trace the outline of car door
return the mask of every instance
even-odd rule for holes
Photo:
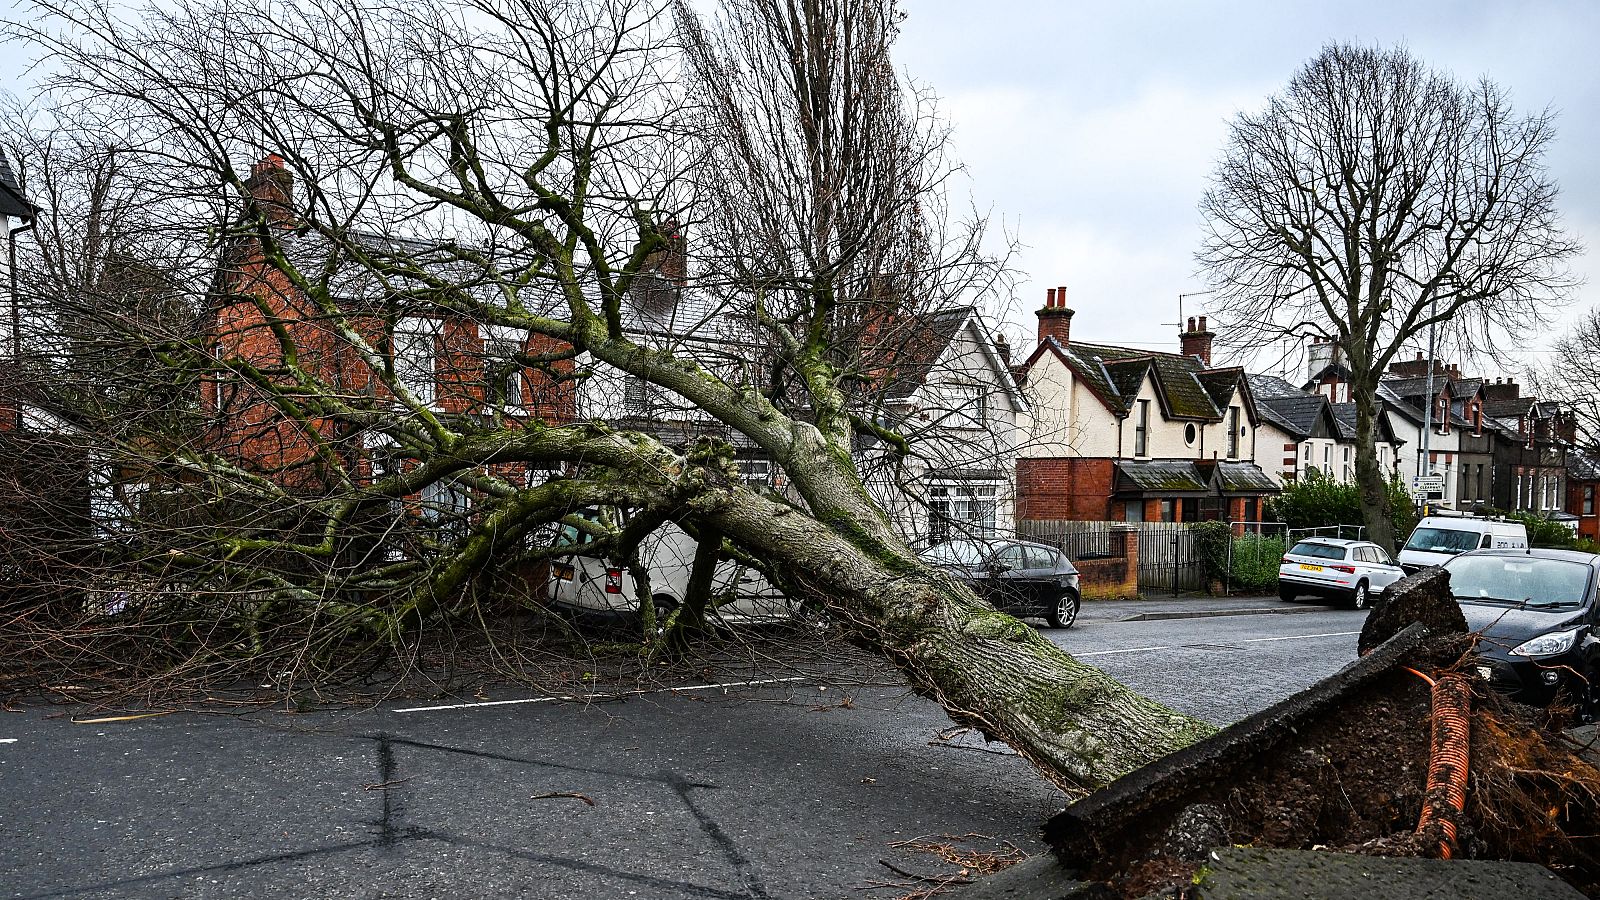
[[[1374,545],[1366,548],[1371,564],[1372,573],[1369,578],[1369,586],[1371,591],[1375,593],[1380,592],[1385,588],[1404,577],[1404,572],[1388,555],[1381,547]]]
[[[1033,606],[1028,585],[1027,560],[1023,544],[1009,543],[1001,546],[992,557],[989,578],[993,585],[989,600],[998,609],[1014,614],[1026,614]]]

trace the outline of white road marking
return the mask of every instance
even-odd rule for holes
[[[1264,642],[1268,642],[1299,639],[1308,639],[1328,637],[1351,636],[1360,635],[1360,631],[1354,632],[1329,633],[1306,635],[1297,635],[1241,640],[1240,643]]]
[[[0,744],[4,744],[15,743],[19,739],[11,738],[0,739]]]
[[[530,704],[563,701],[570,702],[593,702],[654,693],[685,692],[808,681],[817,680],[809,675],[790,677],[692,685],[650,690],[639,689],[610,694],[548,696],[496,701],[488,701],[394,709],[394,713],[413,713],[497,706]]]
[[[1240,640],[1232,643],[1244,643],[1271,642],[1289,640],[1299,640],[1360,635],[1360,631],[1352,632],[1328,633],[1304,635],[1294,635]],[[1069,649],[1071,655],[1078,658],[1130,653],[1151,652],[1183,648],[1179,646],[1154,646],[1146,647],[1072,653]]]
[[[1070,654],[1076,657],[1083,657],[1142,652],[1150,652],[1171,649],[1171,647],[1165,646],[1157,646],[1155,647],[1146,647],[1096,651],[1081,653],[1076,653]]]

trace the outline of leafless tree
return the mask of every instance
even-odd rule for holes
[[[1394,540],[1373,439],[1379,378],[1398,353],[1436,329],[1440,342],[1469,353],[1492,354],[1496,341],[1537,327],[1572,285],[1564,263],[1578,248],[1558,227],[1556,189],[1542,162],[1555,131],[1550,112],[1517,117],[1503,89],[1485,79],[1469,86],[1429,68],[1405,50],[1330,44],[1258,113],[1242,113],[1232,124],[1228,144],[1201,205],[1207,233],[1197,258],[1217,290],[1214,301],[1236,341],[1256,346],[1307,333],[1332,339],[1344,352],[1357,408],[1357,476],[1368,535],[1390,548]]]
[[[1535,395],[1559,399],[1567,411],[1575,418],[1579,443],[1591,451],[1600,450],[1600,310],[1591,310],[1554,343],[1550,356],[1528,372]]]
[[[140,570],[183,603],[211,603],[209,647],[259,653],[267,626],[293,624],[310,654],[336,654],[354,642],[392,640],[480,615],[482,579],[560,552],[536,537],[557,524],[584,528],[617,559],[630,559],[644,534],[669,521],[761,567],[793,596],[821,606],[853,640],[883,655],[960,721],[1010,744],[1063,787],[1098,785],[1211,731],[1209,726],[1130,692],[919,560],[866,482],[857,459],[863,443],[915,455],[880,388],[901,373],[919,311],[994,279],[995,265],[975,258],[977,231],[945,224],[943,137],[889,67],[894,4],[733,1],[706,27],[684,6],[640,0],[484,0],[428,5],[257,4],[190,2],[127,21],[97,3],[47,3],[45,19],[21,29],[52,54],[54,112],[142,159],[141,208],[167,232],[195,235],[218,262],[195,333],[152,342],[152,359],[200,381],[192,407],[203,426],[181,440],[115,442],[148,470],[151,500],[133,512]],[[458,325],[520,337],[492,373],[449,348]],[[631,420],[581,405],[608,385],[694,415],[670,421],[647,402]],[[748,485],[735,464],[744,451],[759,452],[782,477],[782,485]],[[529,386],[520,412],[507,413],[498,375],[520,371]],[[685,259],[685,229],[705,229],[704,287]],[[414,379],[406,348],[425,348],[439,391]],[[630,509],[628,521],[579,520],[574,513],[593,506]]]

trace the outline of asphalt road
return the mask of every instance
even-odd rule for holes
[[[820,683],[792,672],[726,671],[664,691],[587,704],[491,690],[486,698],[391,703],[375,709],[307,713],[191,711],[129,721],[81,722],[105,714],[28,704],[0,720],[0,898],[298,897],[409,898],[537,897],[886,898],[909,892],[879,859],[919,873],[952,870],[938,859],[893,848],[892,842],[929,835],[980,833],[973,846],[1008,841],[1037,853],[1036,827],[1064,803],[1060,795],[1013,755],[964,733],[944,738],[951,726],[935,706],[886,684]],[[1218,723],[1230,722],[1338,669],[1352,658],[1362,613],[1304,608],[1295,614],[1119,621],[1126,612],[1107,604],[1089,608],[1076,629],[1049,633],[1063,646],[1155,698]],[[785,679],[723,688],[704,684]]]

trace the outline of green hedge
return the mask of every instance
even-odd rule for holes
[[[1355,484],[1337,482],[1313,470],[1304,479],[1285,485],[1282,493],[1268,502],[1269,515],[1274,516],[1292,529],[1364,524],[1359,493]],[[1392,479],[1388,485],[1391,521],[1397,541],[1403,542],[1416,525],[1415,502],[1399,479]]]
[[[1191,525],[1196,548],[1206,580],[1210,582],[1221,582],[1228,589],[1257,593],[1270,592],[1276,588],[1279,565],[1286,548],[1282,536],[1251,534],[1235,536],[1230,525],[1215,520]]]

